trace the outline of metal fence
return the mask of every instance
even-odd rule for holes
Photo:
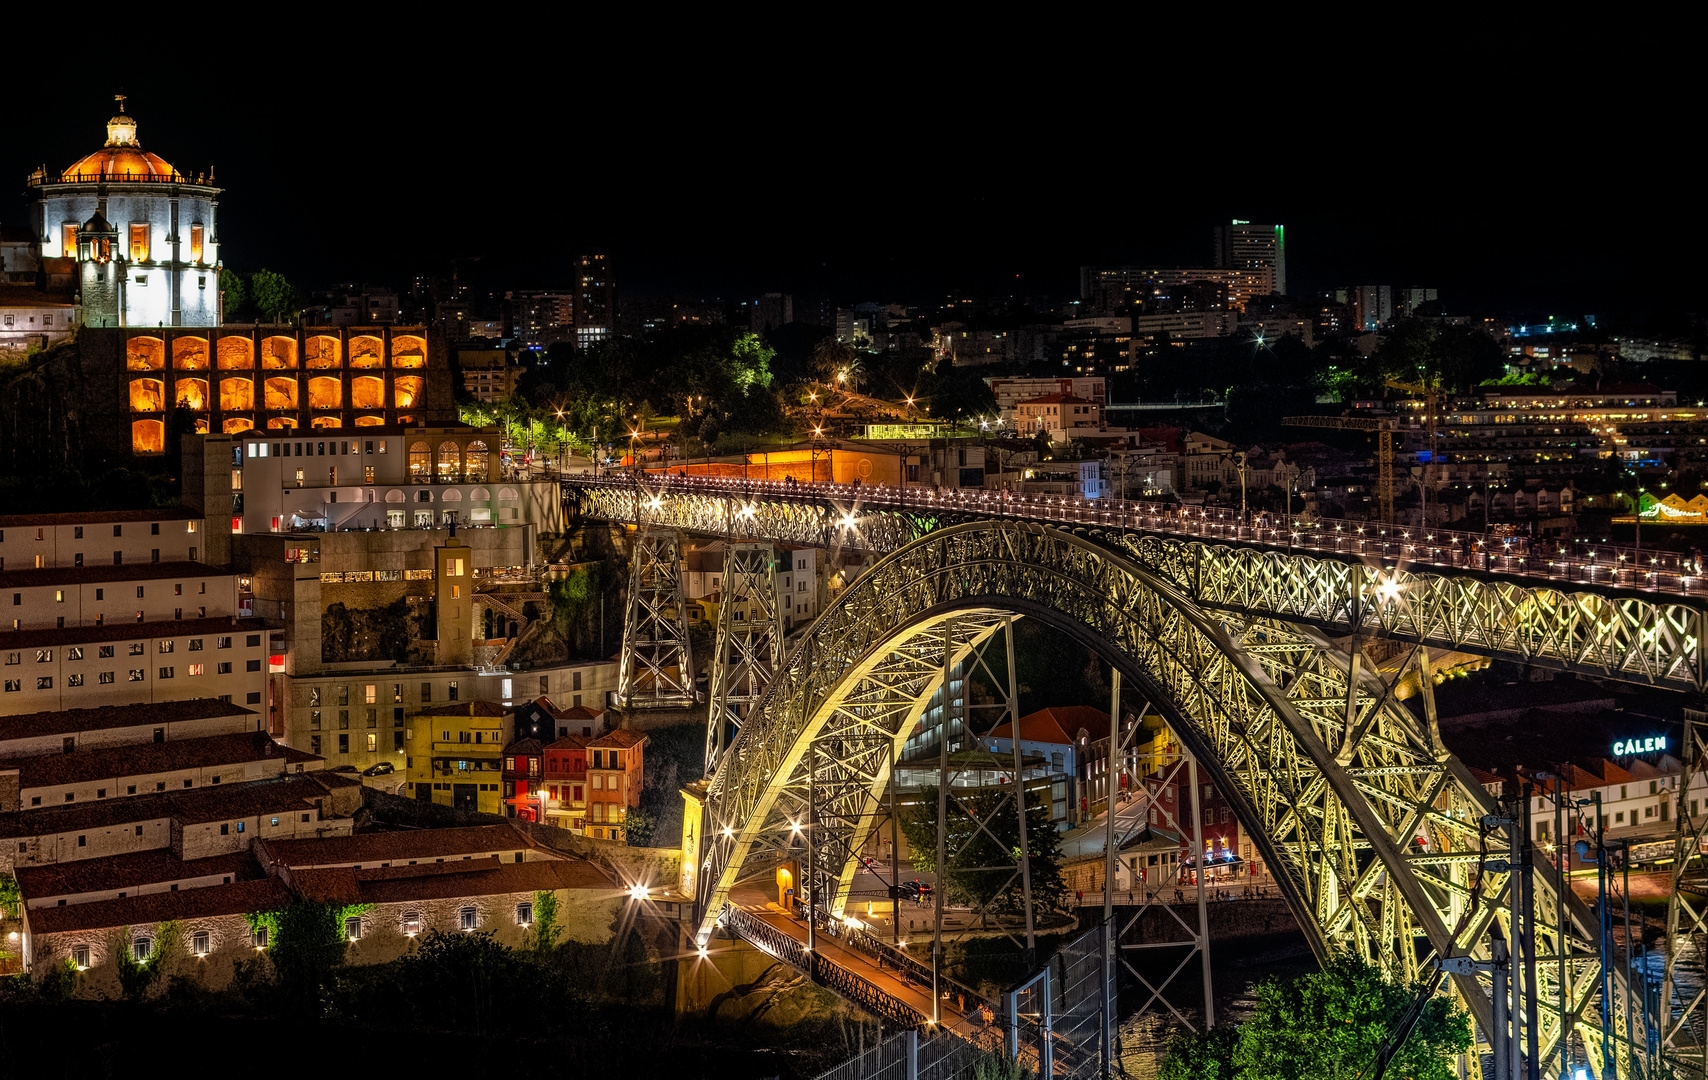
[[[972,1080],[978,1062],[993,1054],[1017,1059],[1036,1076],[1090,1080],[1102,1076],[1105,1062],[1118,1056],[1105,1044],[1113,1025],[1106,1022],[1106,1006],[1115,997],[1104,977],[1104,930],[1100,925],[1068,942],[1043,967],[1015,989],[1003,995],[1004,1011],[996,1014],[975,1008],[962,1022],[933,1034],[928,1029],[904,1031],[822,1074],[814,1080]]]

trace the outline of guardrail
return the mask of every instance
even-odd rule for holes
[[[929,991],[933,985],[931,968],[903,950],[882,940],[869,932],[826,917],[820,912],[819,926],[828,934],[846,946],[873,958],[880,968],[892,970],[904,979]],[[980,996],[977,992],[945,976],[939,981],[958,997],[958,1011],[963,1014],[981,1005],[995,1009],[995,1004]]]
[[[1409,527],[1343,519],[1316,518],[1138,500],[1040,495],[967,489],[942,491],[881,485],[712,478],[647,473],[643,484],[652,492],[810,502],[829,500],[852,508],[938,514],[959,513],[1044,522],[1133,528],[1188,537],[1302,552],[1340,554],[1399,561],[1409,565],[1498,573],[1549,583],[1581,583],[1691,596],[1708,595],[1708,567],[1691,554],[1584,540],[1560,541],[1529,537],[1502,537],[1466,531]],[[566,489],[589,487],[631,489],[637,481],[633,476],[566,478],[562,482]]]
[[[790,935],[756,918],[734,905],[726,904],[720,915],[720,922],[724,927],[778,960],[787,964],[866,1011],[904,1028],[925,1027],[931,1021],[918,1010],[882,990],[867,980],[822,956],[812,954],[803,944]]]

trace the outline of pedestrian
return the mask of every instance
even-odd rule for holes
[[[1076,890],[1076,902],[1082,904],[1083,902],[1083,890]]]

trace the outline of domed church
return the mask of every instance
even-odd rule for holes
[[[97,327],[216,326],[221,324],[216,209],[219,192],[210,174],[188,177],[158,155],[144,150],[137,137],[137,121],[124,111],[124,95],[118,95],[119,112],[108,121],[106,144],[55,175],[42,168],[27,178],[33,196],[32,221],[44,276],[73,284],[79,295],[83,325]]]

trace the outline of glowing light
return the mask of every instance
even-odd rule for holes
[[[1396,579],[1388,578],[1379,583],[1376,590],[1378,596],[1382,601],[1391,602],[1398,597],[1402,588]]]
[[[850,513],[845,513],[841,516],[840,523],[842,528],[851,530],[856,527],[857,522],[854,516]]]
[[[627,890],[631,898],[639,900],[645,900],[648,896],[648,887],[640,884],[635,884]]]

